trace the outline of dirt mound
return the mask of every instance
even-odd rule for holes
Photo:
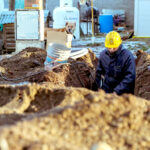
[[[60,108],[58,107],[43,113],[23,116],[24,115],[15,115],[13,119],[13,117],[5,114],[7,120],[6,124],[8,124],[8,119],[13,120],[14,118],[14,122],[19,121],[16,125],[6,127],[4,123],[0,130],[0,149],[31,150],[49,150],[47,149],[54,150],[71,150],[84,150],[95,149],[102,144],[108,150],[108,146],[112,150],[122,149],[126,150],[133,149],[138,149],[145,150],[149,149],[150,125],[150,102],[143,99],[137,98],[131,95],[125,95],[121,97],[113,94],[105,94],[103,91],[95,92],[85,89],[79,89],[75,88],[71,89],[58,89],[50,92],[43,88],[40,88],[37,93],[39,94],[38,97],[45,99],[53,95],[53,100],[57,102],[61,99],[65,100],[57,106],[65,106]],[[4,120],[1,114],[0,120]],[[73,104],[74,100],[77,102]],[[13,124],[13,121],[9,122]]]
[[[2,72],[0,75],[0,82],[1,84],[12,83],[16,83],[28,81],[29,82],[34,82],[38,83],[45,82],[49,82],[49,87],[64,87],[68,86],[77,87],[85,87],[90,88],[93,80],[94,74],[97,63],[97,59],[93,52],[90,49],[88,54],[76,60],[77,61],[69,59],[69,64],[64,64],[56,68],[51,71],[45,71],[44,68],[44,63],[46,56],[46,51],[42,49],[32,48],[27,48],[18,54],[7,59],[2,60],[0,63],[0,71]],[[93,74],[92,76],[90,75]]]
[[[65,90],[59,91],[57,94],[57,89],[54,96],[48,93],[52,93],[53,89],[69,87],[85,87],[91,89],[94,78],[95,69],[97,64],[97,59],[90,49],[88,54],[76,60],[69,59],[69,63],[61,65],[49,71],[44,71],[44,63],[46,56],[46,51],[42,49],[32,48],[27,48],[18,54],[9,58],[3,59],[0,63],[0,69],[2,73],[0,75],[0,96],[1,94],[0,103],[0,114],[23,113],[27,112],[30,113],[37,112],[41,112],[50,109],[54,107],[64,100],[64,94]],[[60,97],[59,101],[54,100],[56,96]],[[34,84],[28,84],[32,82],[40,83],[40,85]]]
[[[119,150],[132,150],[137,149],[142,150],[146,150],[150,149],[150,102],[146,100],[130,95],[124,95],[120,97],[114,94],[106,94],[102,91],[94,92],[84,88],[73,88],[76,87],[85,87],[90,89],[92,84],[96,66],[97,64],[97,59],[90,49],[88,54],[76,60],[72,60],[70,59],[68,64],[64,64],[49,71],[44,71],[44,63],[46,56],[46,51],[35,48],[27,48],[18,54],[9,58],[0,61],[0,88],[0,150],[71,150]],[[137,74],[135,94],[138,96],[144,97],[149,99],[149,88],[150,82],[149,77],[150,73],[149,69],[150,63],[150,55],[143,52],[139,51],[137,61]]]
[[[44,63],[46,56],[46,51],[42,49],[34,48],[26,48],[26,49],[20,52],[20,53],[13,56],[9,58],[6,58],[1,61],[0,62],[0,71],[1,71],[5,74],[7,74],[8,78],[13,78],[21,77],[28,73],[28,72],[32,72],[36,67],[37,71],[39,69],[37,68],[44,67]]]
[[[137,57],[136,64],[137,65],[136,70],[136,79],[135,94],[137,96],[139,96],[143,98],[148,99],[150,100],[150,54],[148,54],[142,51],[138,51],[137,53]]]
[[[73,90],[73,88],[57,88],[57,89],[49,87],[45,84],[37,84],[33,83],[35,84],[19,85],[14,86],[6,85],[0,85],[0,94],[2,98],[1,97],[0,106],[0,114],[8,114],[17,113],[21,114],[26,113],[33,113],[37,112],[40,113],[47,110],[51,109],[59,105],[60,106],[62,107],[68,105],[73,105],[77,102],[82,101],[84,100],[86,95],[88,95],[89,91],[88,90],[80,89]],[[96,98],[97,94],[95,94]]]

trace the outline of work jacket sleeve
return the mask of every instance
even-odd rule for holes
[[[124,93],[128,93],[128,91],[132,85],[133,89],[134,88],[133,84],[135,84],[135,78],[136,74],[135,67],[135,61],[134,57],[130,56],[129,56],[126,61],[124,67],[124,77],[122,81],[115,87],[114,92],[115,92],[119,95],[123,94]],[[134,92],[134,89],[133,90]]]
[[[95,81],[92,87],[93,90],[98,90],[99,87],[100,89],[101,76],[103,72],[103,69],[101,61],[101,55],[99,58],[97,67],[96,72]]]

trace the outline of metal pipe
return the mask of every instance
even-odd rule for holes
[[[92,18],[92,43],[94,43],[94,17],[93,4],[93,0],[91,0],[91,6]]]

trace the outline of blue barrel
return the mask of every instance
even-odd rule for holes
[[[99,18],[100,28],[100,32],[103,33],[107,33],[113,30],[113,16],[111,15],[100,15]]]

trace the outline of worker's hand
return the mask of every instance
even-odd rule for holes
[[[98,91],[102,90],[100,89],[102,88],[98,88]]]
[[[113,94],[116,94],[117,96],[117,94],[114,90]]]

